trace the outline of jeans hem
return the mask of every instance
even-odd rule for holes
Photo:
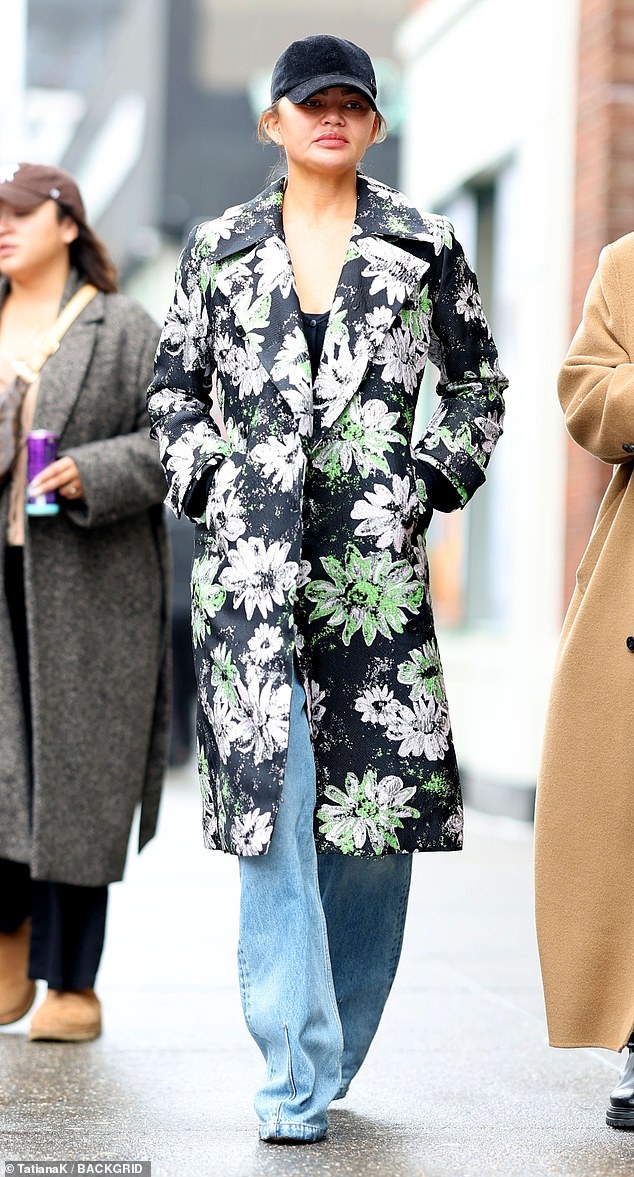
[[[283,1138],[313,1141],[318,1141],[325,1137],[327,1129],[327,1123],[323,1127],[292,1121],[285,1121],[276,1119],[261,1123],[259,1131],[260,1139],[264,1141]]]

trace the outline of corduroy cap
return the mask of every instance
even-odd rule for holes
[[[371,59],[365,51],[350,41],[329,35],[314,35],[292,42],[282,53],[275,64],[271,84],[271,102],[274,103],[284,96],[297,105],[319,91],[332,86],[350,86],[365,96],[376,111],[377,84]]]
[[[33,209],[48,199],[53,199],[69,211],[74,220],[81,224],[86,224],[86,215],[82,199],[76,182],[67,171],[53,166],[21,162],[4,166],[0,165],[0,200],[15,208],[26,211]]]

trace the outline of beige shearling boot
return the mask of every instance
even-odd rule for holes
[[[0,933],[0,1025],[8,1025],[21,1019],[30,1009],[35,998],[36,990],[36,982],[28,978],[28,966],[31,931],[31,921],[27,918],[14,933]]]
[[[97,1038],[101,1032],[101,1007],[98,997],[92,988],[64,991],[49,988],[46,998],[36,1011],[31,1021],[29,1036],[30,1041],[44,1040],[67,1042],[84,1042]]]

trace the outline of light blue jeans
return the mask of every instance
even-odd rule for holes
[[[303,688],[295,675],[293,683],[288,754],[281,804],[268,854],[240,859],[241,896],[238,956],[242,1004],[246,1023],[266,1062],[266,1076],[254,1099],[262,1139],[320,1140],[328,1128],[326,1111],[330,1101],[344,1096],[374,1037],[393,981],[401,951],[411,873],[411,855],[393,855],[376,859],[316,854],[313,831],[315,796],[315,770]]]

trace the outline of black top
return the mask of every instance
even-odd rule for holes
[[[329,311],[316,315],[308,314],[302,311],[301,315],[303,328],[305,335],[310,358],[313,382],[316,377],[322,352],[326,330],[330,312]]]

